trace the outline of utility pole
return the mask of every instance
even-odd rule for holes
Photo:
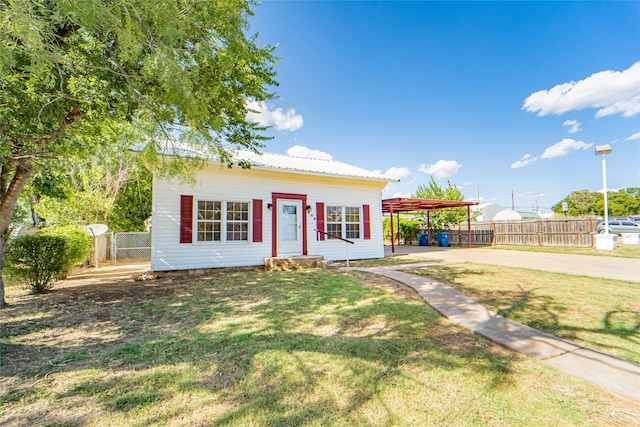
[[[479,204],[480,202],[480,187],[478,184],[477,189],[477,200]]]
[[[515,210],[515,204],[514,195],[514,191],[513,188],[511,192],[512,204],[512,210],[516,211]]]

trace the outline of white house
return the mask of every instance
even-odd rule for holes
[[[481,222],[489,222],[493,220],[496,214],[506,209],[501,206],[495,203],[485,203],[480,205],[471,206],[471,211],[481,213],[476,217],[476,221]]]
[[[381,174],[336,161],[293,157],[276,154],[237,151],[233,160],[251,163],[251,169],[229,168],[212,159],[203,170],[197,172],[197,183],[193,185],[155,177],[153,184],[151,270],[157,271],[262,265],[266,257],[306,255],[321,255],[334,260],[348,258],[353,259],[376,258],[384,256],[381,203],[382,192],[388,182],[398,181]],[[353,245],[327,235],[315,232],[315,228],[352,241]]]
[[[528,211],[521,211],[509,210],[505,209],[505,210],[498,212],[493,218],[494,221],[506,221],[515,220],[517,221],[525,219],[538,219],[541,217],[537,213]]]

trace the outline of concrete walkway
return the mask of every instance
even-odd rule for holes
[[[631,398],[640,401],[640,365],[603,353],[587,348],[526,326],[493,313],[453,288],[431,279],[398,271],[402,269],[439,265],[435,263],[412,264],[352,269],[371,272],[402,282],[415,290],[431,306],[441,314],[456,323],[507,347],[539,359],[563,371]]]
[[[487,248],[449,248],[417,246],[396,246],[396,255],[405,254],[441,260],[445,263],[471,262],[483,264],[490,264],[511,267],[526,268],[547,271],[605,278],[640,282],[640,259],[599,256],[578,255],[491,249]],[[391,256],[391,247],[385,247],[385,256]]]

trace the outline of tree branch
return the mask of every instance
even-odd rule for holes
[[[37,144],[38,148],[42,151],[59,138],[63,134],[75,123],[85,116],[86,112],[81,111],[76,107],[72,107],[70,111],[65,118],[62,124],[58,128],[48,135],[40,139]]]
[[[138,96],[138,103],[143,106],[144,97],[134,86],[131,80],[131,77],[121,65],[116,56],[108,44],[107,43],[106,48],[109,53],[111,58],[114,63],[118,68],[122,74],[126,81],[128,85]]]

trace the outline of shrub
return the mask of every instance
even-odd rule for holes
[[[13,241],[7,253],[7,272],[14,278],[35,294],[45,292],[53,287],[54,282],[66,273],[70,261],[68,240],[64,237],[40,233],[30,235],[20,236]]]
[[[70,225],[45,229],[44,233],[51,235],[64,237],[67,241],[69,253],[69,262],[67,268],[67,272],[70,272],[73,266],[84,261],[93,249],[91,237],[82,228]]]

